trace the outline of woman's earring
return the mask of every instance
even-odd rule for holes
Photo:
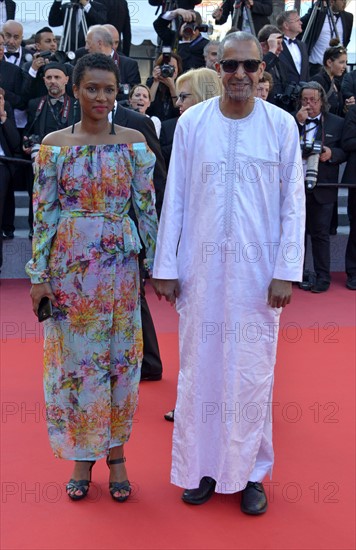
[[[79,105],[78,99],[75,99],[73,107],[73,122],[71,131],[72,135],[74,133],[74,129],[78,113]]]
[[[110,135],[116,135],[115,128],[114,120],[115,112],[115,106],[114,106],[111,112],[112,116],[111,127]]]

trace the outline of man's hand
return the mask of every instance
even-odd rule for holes
[[[306,123],[305,122],[309,115],[309,107],[307,106],[302,106],[300,110],[297,112],[296,117],[297,121],[302,125]]]
[[[212,12],[212,15],[213,19],[217,20],[217,21],[221,18],[223,11],[221,7],[217,8]]]
[[[269,51],[273,53],[278,56],[281,52],[283,49],[283,43],[282,45],[283,35],[280,33],[272,33],[267,40],[268,47]]]
[[[320,158],[319,157],[320,162],[325,162],[331,159],[332,155],[332,152],[330,148],[325,146],[323,148],[323,152],[321,153]]]
[[[251,9],[254,3],[254,1],[252,0],[245,0],[245,6],[250,9]]]
[[[179,284],[178,279],[171,280],[167,280],[157,279],[150,279],[152,285],[159,300],[160,300],[163,295],[169,303],[170,302],[172,306],[175,303],[176,299],[179,295]]]
[[[196,20],[196,16],[194,12],[186,9],[179,8],[171,11],[171,15],[175,18],[179,16],[182,17],[183,21],[186,22],[191,22]]]
[[[268,304],[272,307],[277,307],[275,308],[284,307],[290,303],[291,299],[292,291],[292,284],[290,281],[286,281],[277,279],[272,279],[268,289]]]
[[[48,62],[48,60],[42,57],[40,52],[39,52],[35,54],[34,55],[31,67],[35,71],[37,71]]]

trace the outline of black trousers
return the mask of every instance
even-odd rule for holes
[[[346,250],[345,259],[345,269],[348,276],[356,276],[356,185],[355,188],[349,188],[348,197],[348,213],[350,224],[350,233],[348,239]]]
[[[143,358],[141,372],[142,376],[154,375],[158,375],[162,374],[162,365],[156,333],[153,321],[145,295],[145,290],[142,281],[142,276],[141,279],[141,312],[142,322],[143,344]]]
[[[306,223],[307,233],[310,234],[312,246],[312,253],[315,273],[318,279],[330,282],[330,235],[329,235],[331,219],[333,214],[334,202],[325,204],[319,204],[315,199],[313,194],[307,194],[306,199]]]
[[[2,229],[4,211],[6,198],[8,190],[10,186],[11,179],[11,175],[8,166],[0,161],[0,229]],[[2,231],[0,230],[0,267],[2,266],[3,259],[3,255],[2,251],[3,247]]]

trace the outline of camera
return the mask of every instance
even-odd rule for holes
[[[165,78],[173,77],[175,69],[175,67],[174,66],[170,64],[171,58],[171,48],[169,47],[163,47],[162,50],[162,62],[160,68],[162,77]]]
[[[278,105],[284,109],[288,109],[294,110],[296,103],[299,98],[302,88],[305,83],[301,81],[299,84],[292,82],[287,85],[284,92],[280,94],[276,94],[275,99]]]
[[[306,141],[301,143],[301,147],[302,155],[303,158],[308,158],[310,155],[315,154],[319,155],[322,153],[323,149],[322,143],[323,142],[315,140],[317,141]]]
[[[317,184],[318,172],[318,167],[319,163],[320,155],[323,151],[323,146],[321,141],[316,141],[308,142],[308,141],[301,144],[302,153],[302,157],[307,159],[307,163],[305,177],[305,188],[307,192],[312,192]]]
[[[24,148],[31,148],[36,144],[41,143],[41,138],[39,135],[33,134],[25,138],[24,137],[23,144]]]
[[[213,33],[213,29],[212,25],[205,24],[197,25],[193,22],[186,24],[182,32],[182,33],[186,38],[190,38],[197,29],[201,32],[208,33],[206,34],[211,35]]]

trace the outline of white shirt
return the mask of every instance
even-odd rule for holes
[[[323,56],[326,49],[329,48],[329,42],[332,37],[331,35],[330,24],[328,16],[326,15],[322,30],[311,52],[309,59],[310,63],[323,65]],[[343,44],[343,30],[341,18],[339,17],[336,24],[336,28],[340,39],[340,43]],[[335,37],[333,32],[333,38]]]
[[[301,73],[301,71],[302,57],[301,52],[296,42],[289,43],[289,37],[285,36],[285,41],[284,39],[283,47],[287,47],[293,59],[293,61],[299,74]]]

